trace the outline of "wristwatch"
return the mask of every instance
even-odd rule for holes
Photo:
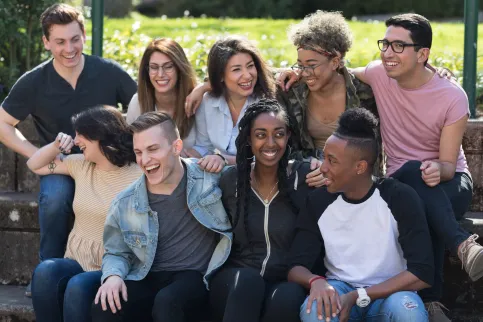
[[[224,162],[225,166],[228,165],[228,160],[221,154],[219,150],[215,149],[214,154],[215,155],[219,156]]]
[[[371,302],[371,300],[366,291],[365,288],[357,288],[358,297],[356,302],[357,306],[361,307],[362,308],[367,307]]]

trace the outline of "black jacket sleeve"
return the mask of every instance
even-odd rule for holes
[[[431,285],[434,278],[434,264],[432,246],[431,240],[423,206],[420,198],[416,192],[409,186],[394,179],[385,179],[382,185],[382,191],[381,195],[386,201],[394,217],[397,222],[399,234],[398,240],[403,251],[403,255],[407,262],[407,270],[423,281]]]
[[[310,193],[303,204],[298,216],[295,237],[291,247],[289,260],[290,268],[297,266],[302,266],[312,271],[315,264],[323,258],[325,254],[323,250],[323,242],[320,230],[318,224],[318,220],[327,207],[333,200],[332,196],[327,192],[325,186]]]

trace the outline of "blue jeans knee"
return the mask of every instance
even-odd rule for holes
[[[424,304],[419,295],[414,292],[402,291],[393,294],[384,300],[380,307],[379,313],[382,317],[381,321],[388,322],[423,322],[428,321],[428,316]]]
[[[51,258],[63,258],[71,223],[73,219],[73,215],[72,204],[74,196],[75,188],[74,180],[70,176],[53,174],[40,177],[39,210],[40,240],[40,245],[39,256],[41,261]]]
[[[100,280],[102,275],[102,271],[93,271],[91,272],[86,272],[73,276],[69,281],[66,288],[64,296],[64,306],[63,311],[64,321],[77,322],[91,322],[91,307],[98,289],[101,285]]]
[[[321,321],[318,319],[317,308],[317,301],[315,300],[313,301],[310,313],[307,313],[307,311],[308,297],[307,297],[301,307],[300,312],[300,318],[301,322],[317,322],[326,321],[325,318],[325,311],[323,306],[322,308],[322,312],[323,312]],[[339,322],[339,317],[337,316],[335,317],[331,317],[331,322]]]

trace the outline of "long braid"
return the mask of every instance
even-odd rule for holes
[[[289,131],[291,131],[296,128],[290,120],[285,110],[280,106],[276,100],[270,99],[262,99],[257,102],[250,105],[247,109],[239,124],[239,133],[236,140],[237,154],[236,158],[237,170],[237,188],[236,217],[232,224],[233,229],[235,228],[241,215],[243,216],[244,229],[249,244],[251,244],[250,232],[248,227],[248,217],[250,201],[251,179],[250,180],[251,166],[253,158],[253,153],[249,141],[251,129],[254,121],[260,114],[272,112],[277,115],[282,115]],[[286,149],[284,154],[279,162],[277,173],[279,190],[282,195],[286,195],[289,188],[288,179],[286,170],[288,165],[290,150]],[[290,137],[288,146],[292,141]]]

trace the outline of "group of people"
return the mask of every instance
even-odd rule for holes
[[[31,294],[37,322],[142,321],[168,322],[212,320],[216,322],[299,321],[449,321],[442,309],[443,261],[445,248],[457,254],[470,278],[475,281],[483,276],[483,247],[456,222],[465,214],[472,197],[472,181],[461,144],[469,113],[467,95],[453,79],[440,76],[428,62],[433,33],[428,19],[416,14],[401,14],[386,20],[387,31],[378,42],[381,58],[362,68],[348,69],[343,63],[353,39],[349,28],[341,13],[317,11],[289,28],[289,37],[296,49],[297,59],[291,70],[272,71],[255,46],[245,38],[232,36],[216,41],[208,54],[208,78],[200,85],[181,45],[166,37],[150,41],[141,60],[137,85],[117,63],[82,53],[86,37],[82,13],[66,4],[55,4],[41,15],[44,46],[54,57],[21,76],[0,107],[0,141],[28,159],[27,166],[40,176],[39,217],[41,235],[38,265],[32,276]],[[31,114],[40,139],[40,149],[27,141],[15,126]],[[120,104],[128,109],[126,119],[116,107]]]

